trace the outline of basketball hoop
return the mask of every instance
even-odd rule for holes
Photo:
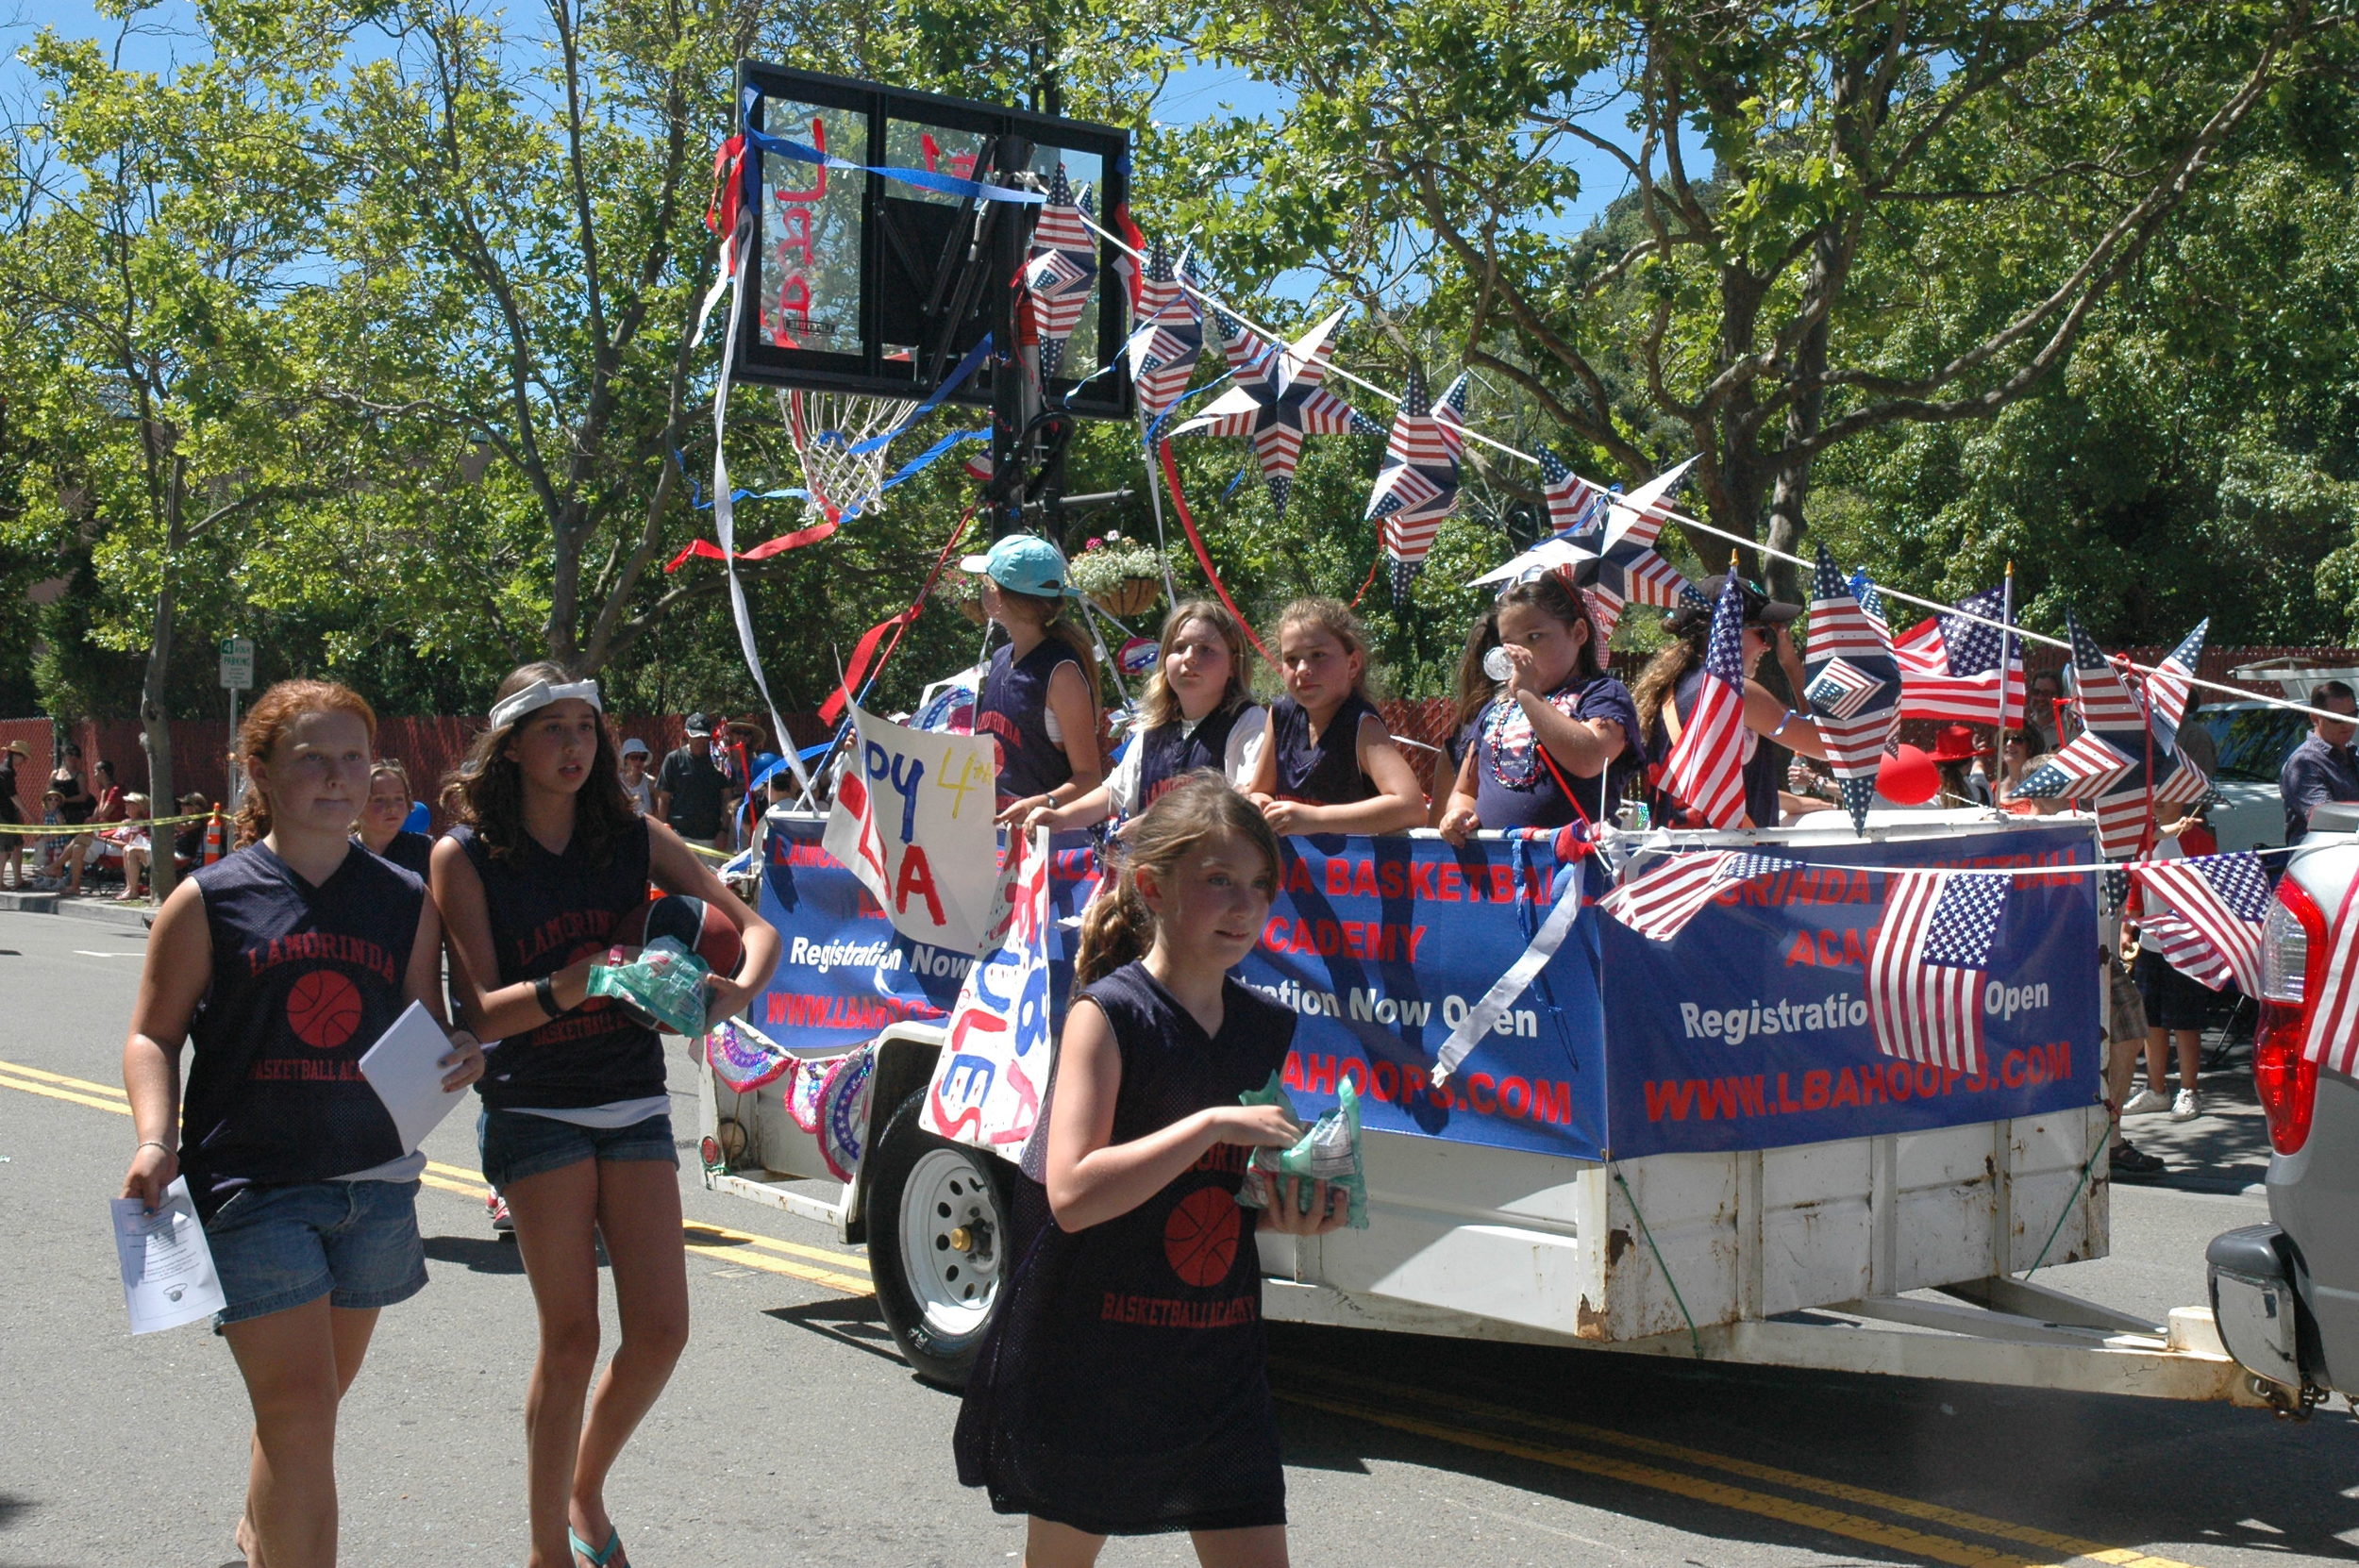
[[[810,510],[815,518],[837,523],[848,512],[869,513],[878,509],[888,451],[887,443],[878,442],[872,450],[858,450],[876,438],[895,430],[917,407],[917,400],[794,389],[779,392],[779,406],[803,471]]]

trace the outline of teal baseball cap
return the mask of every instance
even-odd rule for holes
[[[1080,597],[1079,591],[1069,586],[1067,561],[1057,546],[1043,538],[1016,533],[997,540],[986,555],[963,557],[959,565],[966,573],[988,575],[1002,588],[1016,592],[1044,597]]]

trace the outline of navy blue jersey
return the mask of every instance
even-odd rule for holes
[[[1086,681],[1087,673],[1074,650],[1061,639],[1050,635],[1021,659],[1013,659],[1012,646],[1003,644],[992,654],[978,699],[974,732],[994,738],[998,753],[997,792],[1004,801],[1046,793],[1071,779],[1073,771],[1064,744],[1050,740],[1046,727],[1049,683],[1057,667],[1071,662]]]
[[[1625,750],[1607,766],[1602,777],[1575,776],[1551,756],[1543,756],[1533,726],[1514,698],[1497,698],[1475,725],[1477,812],[1483,828],[1545,828],[1561,826],[1579,818],[1612,821],[1627,780],[1643,769],[1644,747],[1635,705],[1624,684],[1611,676],[1599,675],[1567,682],[1548,697],[1548,703],[1571,718],[1619,725],[1624,731]],[[1565,783],[1578,792],[1578,802],[1564,794]]]
[[[192,1054],[184,1098],[181,1164],[200,1213],[208,1217],[242,1187],[326,1180],[384,1163],[407,1153],[383,1104],[360,1074],[359,1059],[405,1009],[404,984],[426,894],[419,878],[356,847],[323,884],[310,886],[265,843],[259,842],[192,874],[202,898],[212,953],[209,985],[189,1025]]]
[[[1378,793],[1373,782],[1361,768],[1356,752],[1362,718],[1375,714],[1374,707],[1356,692],[1345,698],[1315,742],[1311,739],[1309,716],[1292,697],[1281,697],[1271,706],[1266,744],[1274,750],[1276,765],[1275,796],[1315,805],[1347,805],[1368,799]]]
[[[476,831],[463,825],[449,830],[472,862],[483,886],[497,964],[496,984],[504,987],[555,973],[605,948],[622,917],[647,902],[650,839],[644,819],[634,819],[618,834],[602,864],[592,862],[577,832],[563,855],[554,855],[526,833],[510,857],[495,858]],[[660,1095],[667,1092],[659,1035],[634,1023],[608,998],[600,996],[498,1043],[477,1088],[492,1107],[569,1109]]]
[[[1188,774],[1205,768],[1225,775],[1229,740],[1238,722],[1257,705],[1240,701],[1208,715],[1183,735],[1183,724],[1176,721],[1141,733],[1137,742],[1142,748],[1135,815]]]
[[[1075,1233],[1056,1225],[1041,1183],[1019,1174],[1011,1231],[1015,1266],[966,1393],[954,1441],[962,1483],[986,1488],[997,1511],[1032,1513],[1096,1533],[1137,1533],[1283,1523],[1283,1480],[1265,1365],[1256,1216],[1235,1204],[1248,1149],[1222,1143],[1133,1210]],[[1264,1085],[1287,1056],[1296,1016],[1231,978],[1225,984],[1223,1026],[1213,1037],[1136,961],[1083,991],[1106,1014],[1122,1064],[1110,1140],[1126,1143]]]
[[[395,833],[379,858],[413,874],[423,881],[428,879],[432,841],[427,834],[404,829]]]

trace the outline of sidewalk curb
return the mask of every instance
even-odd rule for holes
[[[153,913],[153,905],[118,905],[109,901],[93,903],[85,898],[57,901],[51,912],[59,915],[127,932],[144,935],[147,927],[144,916]]]

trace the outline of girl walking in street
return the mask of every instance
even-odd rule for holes
[[[338,1549],[334,1442],[339,1404],[358,1374],[380,1309],[415,1294],[427,1278],[413,1205],[425,1157],[403,1147],[392,1119],[357,1067],[360,1056],[413,1000],[441,1019],[440,923],[419,879],[360,850],[348,838],[366,785],[376,718],[364,700],[340,685],[301,680],[273,686],[243,719],[239,748],[252,782],[238,824],[244,849],[182,881],[157,914],[124,1056],[124,1078],[139,1141],[121,1192],[155,1209],[176,1176],[184,1177],[206,1231],[226,1304],[215,1319],[245,1382],[254,1413],[248,1493],[237,1540],[253,1568],[307,1568],[334,1562]],[[480,1075],[483,1056],[469,1035],[453,1032],[443,1084],[455,1090]],[[182,1043],[193,1047],[184,1096],[180,1072]]]
[[[964,1397],[955,1439],[961,1482],[986,1489],[995,1511],[1029,1515],[1025,1568],[1087,1568],[1110,1535],[1190,1531],[1200,1562],[1230,1568],[1276,1568],[1286,1561],[1284,1483],[1265,1360],[1255,1223],[1290,1235],[1324,1234],[1347,1217],[1324,1182],[1252,1216],[1234,1201],[1251,1148],[1289,1146],[1301,1132],[1278,1107],[1240,1105],[1283,1063],[1295,1017],[1228,976],[1250,950],[1268,915],[1280,861],[1274,835],[1252,805],[1209,770],[1186,777],[1137,819],[1122,868],[1084,918],[1072,1006],[1056,1057],[1041,1178],[1019,1176],[1012,1226],[1014,1273]]]
[[[443,795],[458,824],[432,850],[432,891],[449,926],[453,992],[464,1020],[497,1045],[479,1091],[482,1172],[510,1208],[539,1318],[539,1349],[526,1403],[531,1565],[626,1568],[627,1559],[604,1498],[605,1478],[634,1429],[661,1393],[687,1340],[688,1311],[677,1162],[660,1036],[587,989],[592,966],[607,962],[610,933],[657,888],[699,898],[740,927],[745,954],[736,977],[711,979],[710,1017],[734,1014],[764,985],[778,955],[777,933],[744,905],[667,826],[638,814],[623,789],[596,684],[541,662],[518,669],[500,685],[487,727]],[[598,1243],[611,1262],[621,1326],[616,1351],[592,1391],[598,1347]]]

